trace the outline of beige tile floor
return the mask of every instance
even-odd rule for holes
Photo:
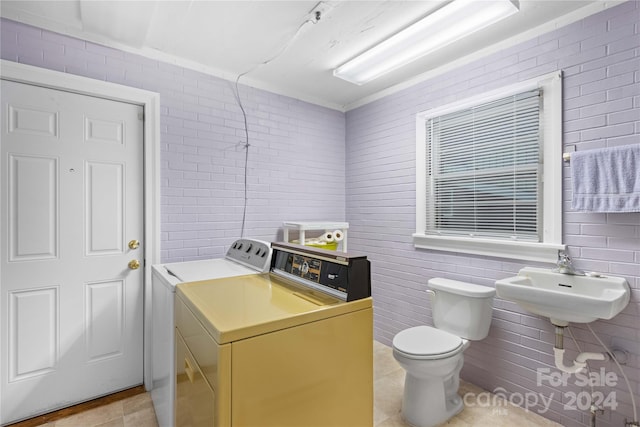
[[[394,359],[390,348],[374,341],[374,427],[408,427],[402,420],[400,412],[404,377],[404,372]],[[43,427],[158,427],[149,393],[145,393],[43,425]],[[456,427],[508,427],[561,426],[536,414],[514,406],[494,406],[479,405],[467,407],[459,414],[441,426]],[[471,384],[461,381],[459,394],[471,393],[477,395],[485,391]]]
[[[142,393],[123,400],[111,403],[107,405],[92,409],[52,422],[43,425],[40,427],[158,427],[155,414],[149,393]]]

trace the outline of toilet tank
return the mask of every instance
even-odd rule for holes
[[[433,319],[435,327],[466,339],[473,340],[480,340],[485,338],[488,334],[492,317],[492,304],[495,293],[495,288],[441,278],[433,278],[428,281],[429,288],[435,293],[431,300]]]

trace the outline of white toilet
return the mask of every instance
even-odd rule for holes
[[[430,427],[442,423],[463,410],[463,401],[457,393],[459,382],[459,374],[463,364],[463,352],[469,345],[469,340],[482,340],[487,336],[492,318],[492,304],[496,289],[483,286],[441,278],[435,278],[428,281],[432,296],[431,300],[433,320],[435,327],[419,326],[400,331],[393,339],[393,356],[406,371],[402,410],[402,414],[405,421],[416,427]]]

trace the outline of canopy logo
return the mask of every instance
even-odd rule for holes
[[[546,386],[558,389],[565,387],[580,387],[588,389],[577,392],[573,390],[553,392],[546,395],[542,393],[532,391],[524,393],[516,392],[508,394],[505,388],[499,387],[492,392],[486,391],[478,393],[468,392],[463,395],[463,401],[466,407],[492,407],[496,414],[506,415],[508,405],[516,405],[528,411],[535,410],[538,414],[543,414],[550,410],[553,400],[565,410],[589,410],[594,406],[599,409],[606,409],[615,410],[618,405],[615,391],[610,391],[618,384],[618,377],[615,372],[607,372],[604,367],[597,371],[579,372],[572,374],[557,371],[553,371],[549,368],[538,368],[536,372],[536,386]],[[597,387],[606,388],[605,391],[598,390]]]
[[[522,407],[528,411],[535,408],[538,413],[543,414],[549,410],[553,395],[547,397],[540,393],[531,392],[523,393],[514,393],[508,394],[504,388],[498,386],[493,392],[485,391],[477,394],[470,392],[463,394],[463,401],[466,407],[492,407],[495,415],[507,415],[506,409],[510,404]]]

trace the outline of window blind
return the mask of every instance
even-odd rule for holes
[[[542,92],[538,89],[507,97],[471,108],[431,118],[426,121],[427,209],[426,234],[457,236],[473,236],[532,241],[540,241],[541,163],[540,101]]]

